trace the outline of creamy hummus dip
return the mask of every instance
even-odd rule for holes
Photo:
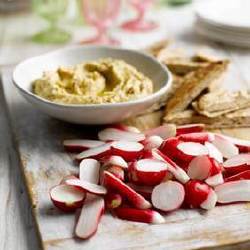
[[[59,67],[56,71],[44,72],[42,77],[34,81],[33,86],[33,92],[39,96],[53,102],[67,104],[90,104],[113,103],[123,102],[136,99],[147,96],[153,92],[153,85],[152,81],[134,67],[121,60],[118,60],[109,58],[99,59],[101,60],[87,62],[70,67]]]

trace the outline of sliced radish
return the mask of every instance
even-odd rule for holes
[[[104,144],[104,142],[96,140],[90,140],[80,139],[77,139],[73,140],[64,140],[63,143],[65,150],[69,152],[79,152],[79,153],[85,150],[92,148],[97,147],[103,144]]]
[[[128,185],[129,186],[138,193],[142,195],[142,196],[148,200],[152,199],[151,198],[151,196],[153,189],[153,187],[151,186],[147,186],[137,185],[133,183],[127,183]]]
[[[145,135],[141,133],[124,131],[119,129],[113,128],[108,128],[103,130],[98,133],[98,138],[102,141],[117,141],[121,140],[130,141],[136,141],[134,142],[142,141],[145,139]]]
[[[107,193],[107,191],[105,187],[92,183],[85,181],[77,179],[69,179],[71,180],[66,180],[66,184],[72,186],[77,187],[86,191],[87,192],[94,194],[96,194],[103,195]]]
[[[85,192],[72,186],[64,185],[66,184],[62,184],[54,187],[50,190],[50,196],[52,201],[57,208],[65,212],[70,212],[74,211],[82,206],[86,196]]]
[[[204,132],[196,132],[198,133],[194,133],[182,134],[178,136],[178,139],[185,142],[195,142],[204,144],[206,142],[212,142],[215,138],[215,137],[212,133]]]
[[[179,208],[182,204],[184,200],[185,192],[183,185],[175,181],[167,181],[156,186],[153,190],[151,199],[154,207],[161,210],[166,212],[175,210]]]
[[[94,235],[97,231],[99,222],[104,211],[104,199],[101,197],[96,196],[92,195],[88,195],[88,197],[82,208],[75,230],[75,232],[76,236],[83,239],[87,239]]]
[[[215,188],[215,192],[217,193],[219,203],[228,203],[237,202],[250,201],[250,180],[238,180],[240,181],[235,181],[227,182],[218,186]]]
[[[225,182],[233,181],[244,180],[250,180],[250,170],[246,170],[246,171],[241,172],[235,175],[233,175],[229,177],[225,178]]]
[[[105,204],[108,209],[114,209],[119,207],[120,205],[121,207],[122,201],[122,196],[120,194],[109,192],[105,197]]]
[[[250,170],[250,154],[240,154],[232,157],[225,161],[223,165],[226,173],[226,175],[234,175],[247,170]]]
[[[93,159],[85,159],[81,161],[79,168],[80,168],[79,179],[82,181],[90,182],[91,183],[98,184],[99,180],[100,163],[97,160]]]
[[[224,158],[230,158],[234,156],[239,154],[239,150],[231,141],[227,139],[223,136],[216,134],[215,135],[215,140],[212,142],[215,147],[221,152]]]
[[[151,136],[145,139],[142,143],[144,145],[144,149],[147,150],[149,150],[155,148],[159,148],[161,145],[163,141],[163,140],[160,136],[154,135],[155,136]]]
[[[66,180],[73,179],[79,179],[74,175],[68,175],[64,177],[63,178],[60,183],[61,184],[66,184]]]
[[[110,127],[113,128],[114,128],[124,131],[136,133],[141,133],[141,131],[137,128],[133,126],[129,126],[122,124],[115,124]]]
[[[116,177],[122,181],[124,181],[125,176],[124,169],[118,166],[110,166],[105,170],[111,173],[116,176]]]
[[[120,156],[115,155],[111,155],[107,157],[105,157],[101,160],[104,166],[118,166],[124,169],[127,169],[128,167],[128,165],[126,161]]]
[[[148,201],[144,199],[145,198],[136,192],[130,187],[124,183],[112,174],[106,171],[104,171],[104,184],[108,189],[118,193],[122,195],[122,197],[126,198],[131,204],[137,208],[142,209],[146,209],[151,207],[151,205]]]
[[[185,203],[192,208],[201,208],[209,210],[215,207],[217,199],[216,195],[213,189],[206,184],[196,180],[190,180],[189,182],[185,184],[185,194],[186,192],[185,199]]]
[[[223,156],[219,150],[211,143],[209,142],[205,142],[205,145],[208,150],[208,152],[209,156],[213,158],[219,162],[220,163],[224,162],[223,161]]]
[[[168,165],[164,162],[156,159],[142,159],[132,163],[129,167],[129,174],[131,181],[132,182],[136,184],[143,185],[154,186],[158,184],[163,181],[167,174]]]
[[[142,155],[144,146],[141,144],[137,142],[127,141],[116,141],[112,143],[111,148],[112,154],[120,156],[127,161],[131,161],[136,159],[140,157]]]
[[[114,210],[114,211],[117,217],[123,220],[133,221],[138,222],[146,223],[159,224],[166,222],[165,221],[164,217],[159,213],[155,211],[148,209],[144,210],[133,208],[124,207],[120,207]]]
[[[177,136],[181,135],[182,134],[186,134],[191,133],[200,132],[204,131],[205,125],[203,124],[185,124],[187,125],[178,126],[176,130]]]
[[[160,151],[156,149],[153,149],[152,152],[153,157],[156,159],[161,160],[168,164],[168,170],[176,179],[182,183],[184,183],[188,182],[190,178],[189,177],[185,171],[181,168],[174,162],[168,157],[165,155]]]
[[[80,161],[87,158],[101,159],[101,158],[106,156],[110,154],[111,150],[111,143],[107,143],[100,146],[93,148],[91,148],[77,155],[76,155],[75,159],[78,161]]]
[[[153,136],[155,135],[160,137],[165,140],[166,139],[172,137],[174,137],[176,134],[176,126],[173,124],[164,124],[164,125],[148,130],[143,133],[148,137]]]

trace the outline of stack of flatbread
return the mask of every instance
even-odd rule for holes
[[[137,121],[141,119],[142,121],[147,120],[151,122],[153,127],[162,123],[174,123],[178,125],[193,123],[203,123],[209,128],[219,128],[246,127],[250,126],[250,91],[244,91],[230,92],[221,88],[221,83],[229,65],[229,61],[224,59],[219,59],[214,57],[199,53],[191,57],[186,55],[182,50],[176,49],[170,49],[167,40],[154,45],[146,50],[167,66],[173,75],[174,80],[170,91],[161,101],[153,106],[149,113],[139,117]]]

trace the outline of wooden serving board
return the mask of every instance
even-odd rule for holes
[[[20,155],[21,165],[33,208],[34,217],[43,248],[52,250],[59,249],[92,249],[96,250],[141,249],[149,250],[169,249],[173,250],[186,249],[203,249],[207,248],[220,249],[238,249],[239,243],[250,241],[250,203],[217,207],[209,212],[198,210],[181,210],[166,214],[166,223],[161,225],[152,225],[123,221],[106,214],[102,218],[97,234],[87,241],[78,240],[73,236],[75,220],[75,215],[61,213],[53,207],[49,197],[49,189],[60,182],[63,176],[78,172],[78,167],[73,164],[72,157],[63,151],[62,141],[67,138],[92,137],[99,128],[73,125],[53,119],[39,112],[22,98],[15,89],[11,81],[10,72],[6,72],[3,76],[3,85],[11,127],[13,132],[15,144]],[[250,139],[250,129],[235,129],[220,131],[231,135]],[[152,122],[149,117],[136,119],[136,124],[143,128],[156,126],[157,122]],[[245,242],[244,246],[249,248],[249,244]]]

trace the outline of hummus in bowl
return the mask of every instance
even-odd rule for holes
[[[73,123],[82,124],[107,124],[119,122],[132,116],[136,116],[149,108],[164,97],[171,86],[172,78],[170,73],[167,68],[152,57],[146,54],[137,51],[112,47],[100,46],[77,46],[79,47],[65,48],[39,56],[28,59],[16,66],[13,73],[13,82],[19,92],[32,106],[53,117],[62,120]],[[88,79],[98,76],[98,84],[94,87],[88,82],[82,85],[72,88],[74,73],[67,72],[78,65],[89,65],[95,73]],[[44,72],[52,72],[52,77],[58,78],[52,81],[57,82],[60,73],[63,81],[60,81],[60,91],[54,86],[57,90],[50,86],[45,87],[49,89],[47,94],[47,92],[40,82],[36,87],[36,81],[44,80]],[[110,66],[117,63],[121,66],[115,69],[118,73],[112,74],[111,80],[109,74],[101,76],[99,71],[103,70],[101,66],[106,60]],[[131,79],[138,79],[137,85],[127,79],[127,70],[133,75]],[[76,96],[68,98],[68,94],[72,93]],[[123,72],[118,72],[121,67]],[[118,78],[122,75],[123,80]],[[54,96],[49,94],[55,92]],[[68,90],[65,96],[65,89]],[[63,95],[59,94],[62,90]],[[123,86],[125,82],[127,87]]]

